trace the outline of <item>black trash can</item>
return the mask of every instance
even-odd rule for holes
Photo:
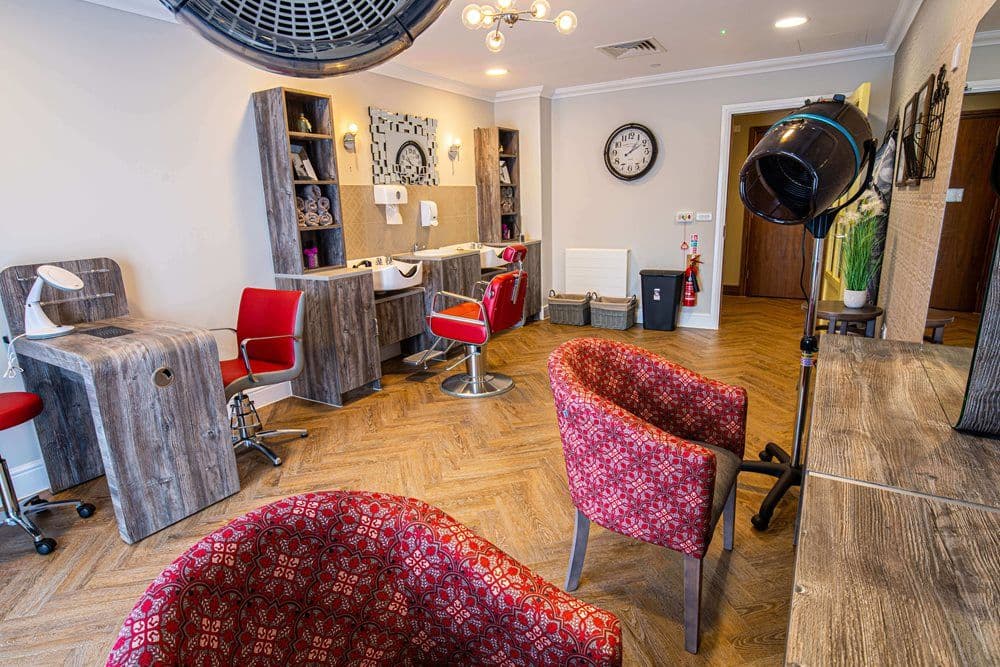
[[[675,330],[678,320],[684,281],[684,271],[647,269],[641,271],[643,324],[644,329],[667,331]]]

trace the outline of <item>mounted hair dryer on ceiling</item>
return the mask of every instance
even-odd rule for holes
[[[744,204],[755,215],[778,224],[804,224],[814,238],[811,286],[803,336],[800,342],[801,351],[797,412],[791,456],[775,443],[769,443],[759,456],[761,461],[744,461],[741,470],[769,475],[778,479],[751,522],[759,531],[767,528],[775,508],[789,488],[802,485],[802,447],[807,424],[811,376],[817,360],[819,341],[815,334],[817,305],[823,276],[824,242],[838,212],[856,201],[872,182],[876,144],[867,118],[858,108],[839,95],[830,100],[810,102],[774,125],[748,157],[740,172],[740,193]],[[864,176],[855,194],[847,196],[860,176]]]
[[[215,45],[257,67],[283,75],[314,78],[334,76],[372,67],[392,58],[411,46],[414,40],[441,15],[451,0],[261,0],[160,0],[182,22],[190,26]]]

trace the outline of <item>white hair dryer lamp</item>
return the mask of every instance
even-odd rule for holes
[[[36,279],[28,295],[25,306],[25,314],[24,318],[25,336],[29,339],[46,339],[65,335],[75,328],[71,325],[57,325],[52,322],[43,310],[41,300],[42,287],[47,284],[62,291],[78,291],[84,288],[84,282],[76,275],[62,268],[50,265],[41,265],[36,271]]]

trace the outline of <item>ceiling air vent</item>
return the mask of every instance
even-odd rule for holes
[[[451,0],[159,0],[176,16],[214,44],[258,67],[282,74],[303,77],[325,77],[368,68],[391,58],[409,47],[415,38],[440,16]]]
[[[597,47],[597,49],[615,60],[622,60],[639,57],[667,53],[666,48],[655,38],[644,39]]]

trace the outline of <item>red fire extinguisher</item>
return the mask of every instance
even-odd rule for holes
[[[699,275],[699,271],[698,267],[701,263],[700,254],[693,254],[688,256],[688,265],[685,272],[682,305],[686,307],[693,307],[697,305],[697,293],[700,292]]]

